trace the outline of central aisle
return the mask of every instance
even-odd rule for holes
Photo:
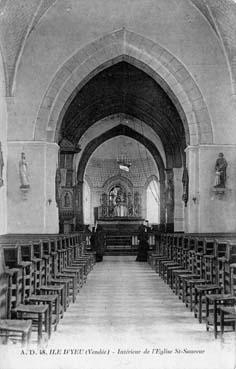
[[[87,282],[77,297],[76,303],[71,305],[50,341],[50,347],[63,347],[99,350],[99,349],[110,350],[109,359],[118,363],[122,360],[126,360],[126,365],[138,360],[139,366],[149,364],[147,369],[156,367],[157,361],[162,363],[162,368],[179,368],[183,369],[189,367],[189,360],[193,363],[197,360],[196,368],[213,369],[220,368],[232,368],[233,350],[232,333],[226,339],[226,343],[222,344],[219,338],[216,342],[212,332],[206,332],[205,325],[200,325],[190,312],[186,309],[184,305],[172,292],[169,288],[150,267],[147,263],[137,263],[134,256],[107,256],[102,263],[97,263],[94,267],[93,271],[89,274]],[[100,360],[108,360],[104,354],[97,354],[84,358],[83,354],[75,359],[81,361],[84,365],[89,363],[99,365]],[[188,350],[204,350],[204,353],[176,353],[176,349],[181,351]],[[149,354],[140,355],[132,352],[140,349],[142,353],[146,349],[150,350]],[[163,349],[164,353],[153,354],[152,349]],[[118,350],[131,350],[126,354],[119,354]],[[169,350],[175,350],[170,355]],[[192,364],[191,369],[196,367]],[[98,366],[91,366],[92,369]]]

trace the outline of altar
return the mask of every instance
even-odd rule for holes
[[[111,219],[114,218],[125,218],[130,219],[137,218],[141,219],[141,201],[139,192],[135,191],[135,192],[125,189],[120,183],[115,185],[114,185],[109,189],[108,194],[104,192],[101,196],[100,202],[101,204],[98,208],[97,212],[98,216],[96,220],[107,218]]]
[[[95,209],[94,216],[95,224],[102,226],[104,236],[106,252],[120,252],[122,253],[126,252],[136,253],[138,242],[138,231],[141,224],[143,224],[144,220],[142,216],[141,205],[141,197],[139,192],[131,187],[126,186],[120,179],[106,188],[105,187],[100,199],[100,206]]]
[[[119,204],[115,206],[114,211],[114,216],[117,217],[127,217],[128,215],[128,210],[126,205],[122,204]]]

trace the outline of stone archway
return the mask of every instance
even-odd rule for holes
[[[103,37],[86,46],[70,58],[56,74],[45,95],[38,112],[34,135],[34,140],[53,142],[58,142],[62,120],[70,104],[78,92],[94,77],[100,72],[112,65],[122,61],[132,64],[147,74],[160,85],[170,98],[178,112],[183,124],[186,145],[192,147],[197,147],[204,144],[212,144],[214,140],[211,121],[207,107],[201,92],[192,76],[180,61],[168,51],[158,44],[141,36],[129,31],[125,29],[121,29]],[[162,209],[161,211],[161,222],[163,222]],[[172,223],[172,216],[167,218]],[[82,218],[82,216],[78,216],[78,219]],[[168,170],[172,168],[168,166]]]
[[[77,221],[77,225],[83,224],[83,206],[82,202],[83,196],[83,183],[85,171],[88,161],[92,154],[101,144],[110,139],[117,136],[122,135],[130,137],[134,139],[144,145],[149,151],[153,157],[159,170],[160,180],[160,197],[161,201],[160,216],[160,221],[163,225],[165,222],[165,170],[163,161],[161,156],[159,152],[154,143],[139,133],[132,129],[127,126],[121,124],[107,131],[99,136],[95,138],[89,143],[88,143],[83,152],[80,159],[77,172],[77,180],[78,182],[76,190],[76,197],[78,201],[78,211],[76,215]]]
[[[34,137],[35,140],[57,141],[58,134],[62,118],[68,106],[79,89],[88,82],[88,80],[102,70],[113,64],[123,60],[135,65],[149,74],[157,81],[166,92],[172,100],[178,111],[183,122],[187,144],[194,145],[201,143],[213,143],[213,133],[209,113],[201,92],[194,80],[182,63],[169,52],[158,44],[139,35],[125,29],[121,29],[105,36],[86,46],[70,58],[56,74],[47,91],[42,102],[38,113]]]

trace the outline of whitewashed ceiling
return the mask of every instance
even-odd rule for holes
[[[4,61],[8,88],[8,93],[11,93],[13,83],[16,70],[25,45],[32,31],[37,31],[36,27],[46,12],[49,11],[50,7],[54,6],[54,17],[56,17],[57,5],[62,0],[0,0],[0,46]],[[220,40],[225,52],[232,70],[232,75],[236,74],[236,40],[236,4],[234,0],[184,0],[188,3],[190,3],[199,10],[205,19],[211,26],[213,31]],[[73,10],[73,1],[80,1],[78,0],[65,0],[64,7],[65,12]],[[191,16],[189,20],[191,23]]]

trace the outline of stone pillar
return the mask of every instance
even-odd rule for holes
[[[188,170],[189,178],[189,198],[188,202],[187,207],[184,207],[184,216],[185,220],[184,225],[184,231],[188,233],[189,232],[198,232],[199,228],[199,154],[199,150],[198,146],[189,146],[186,150],[186,165]],[[196,201],[192,200],[196,197]]]
[[[79,181],[76,186],[75,189],[75,207],[76,225],[76,229],[80,229],[84,222],[83,221],[83,181]]]
[[[7,207],[7,233],[58,233],[59,228],[58,211],[55,196],[55,177],[58,158],[58,145],[53,143],[30,141],[9,141],[8,146],[7,179],[8,192]],[[25,152],[29,173],[29,180],[30,188],[24,191],[20,189],[19,166],[19,161],[21,156],[21,152]]]
[[[166,210],[166,206],[165,189],[165,181],[160,181],[160,230],[163,231],[165,230],[165,224]]]
[[[59,232],[59,212],[56,195],[56,183],[55,185],[56,170],[58,166],[58,154],[59,146],[56,144],[46,144],[45,151],[46,160],[45,173],[45,185],[46,189],[45,194],[46,203],[45,214],[45,223],[44,225],[45,233],[55,233]]]
[[[7,169],[7,160],[8,154],[7,149],[7,143],[6,139],[7,135],[7,123],[6,125],[7,119],[6,104],[5,102],[4,95],[2,95],[2,92],[0,88],[0,134],[1,148],[3,157],[3,161],[2,176],[0,183],[0,234],[3,234],[7,233],[7,175],[6,177]],[[1,75],[1,70],[0,73]]]
[[[166,169],[166,216],[166,231],[169,232],[173,232],[174,230],[174,173],[172,168],[170,169]]]
[[[182,177],[183,173],[183,169],[181,168],[175,168],[173,169],[174,173],[174,231],[176,232],[183,231],[184,229],[184,203],[182,199],[183,190]]]
[[[189,173],[189,201],[185,213],[185,232],[236,232],[236,222],[235,218],[236,204],[236,145],[200,145],[186,148],[187,160],[187,165]],[[214,188],[215,174],[215,162],[220,152],[223,153],[228,163],[226,186],[225,192],[220,194],[216,192]]]

